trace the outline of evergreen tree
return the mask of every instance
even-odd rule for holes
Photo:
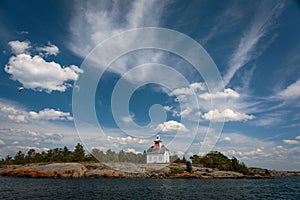
[[[24,164],[25,162],[25,155],[22,151],[18,151],[14,158],[14,163],[17,164]]]
[[[190,173],[192,172],[192,165],[190,161],[186,161],[186,171]]]
[[[75,147],[73,154],[73,161],[84,161],[85,157],[85,151],[83,147],[79,142]]]
[[[28,151],[26,157],[26,162],[29,163],[35,162],[35,159],[36,153],[35,149],[31,149],[29,150]]]

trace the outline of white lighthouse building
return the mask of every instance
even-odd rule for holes
[[[162,142],[162,141],[159,135],[157,135],[155,140],[154,141],[154,146],[151,146],[147,151],[147,163],[169,163],[170,161],[170,155],[169,151],[165,146],[161,144]]]

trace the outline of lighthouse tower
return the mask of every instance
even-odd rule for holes
[[[157,135],[155,140],[154,141],[154,145],[153,149],[156,150],[160,150],[161,148],[161,143],[162,141],[159,135]]]
[[[154,145],[150,147],[147,151],[147,163],[169,163],[170,161],[170,155],[169,151],[165,146],[161,144],[162,142],[162,141],[159,135],[157,135],[154,141]]]

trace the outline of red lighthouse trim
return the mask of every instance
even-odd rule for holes
[[[159,136],[158,135],[154,141],[154,145],[153,149],[156,150],[160,150],[161,148],[161,142],[162,142]]]

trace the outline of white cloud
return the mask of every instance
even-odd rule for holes
[[[300,97],[300,79],[290,85],[286,88],[278,93],[278,95],[280,98],[287,99],[295,99]]]
[[[133,117],[128,116],[127,117],[123,117],[122,120],[123,122],[128,123],[133,121],[132,118]]]
[[[240,94],[233,90],[229,88],[228,88],[224,90],[224,92],[208,93],[204,93],[199,95],[199,97],[204,99],[206,100],[210,100],[212,98],[239,98],[240,96]]]
[[[16,114],[18,113],[18,110],[13,107],[9,106],[2,106],[1,105],[0,110],[7,113]]]
[[[25,41],[21,42],[16,40],[17,41],[11,41],[7,44],[10,46],[13,53],[18,54],[26,53],[28,49],[30,49],[31,48],[30,43],[29,41]]]
[[[4,141],[0,139],[0,145],[5,145],[5,142]]]
[[[202,82],[195,82],[190,84],[190,88],[196,90],[204,91],[208,88],[206,88],[206,84]]]
[[[180,112],[180,116],[184,116],[182,117],[190,115],[193,110],[191,107],[187,107],[187,108],[183,110]]]
[[[173,107],[171,106],[164,106],[164,108],[163,106],[164,110],[169,111],[171,111]]]
[[[1,134],[7,139],[10,140],[15,141],[11,143],[14,145],[22,143],[26,144],[29,143],[39,144],[43,142],[49,142],[53,141],[57,142],[61,141],[64,137],[65,136],[61,133],[56,133],[44,131],[34,130],[38,127],[33,127],[33,124],[31,124],[31,129],[24,129],[20,127],[22,126],[18,126],[19,128],[0,129]]]
[[[217,109],[213,110],[211,110],[203,115],[201,116],[206,120],[211,120],[219,122],[222,122],[223,120],[227,122],[232,121],[245,121],[249,120],[254,119],[254,117],[253,115],[249,115],[242,113],[232,111],[234,110],[228,109],[227,109],[221,112]]]
[[[145,139],[135,138],[130,136],[124,137],[119,137],[107,136],[107,140],[114,143],[118,143],[122,145],[131,144],[137,144],[135,143],[142,144],[149,143],[149,140]]]
[[[16,146],[7,146],[6,149],[12,152],[16,152],[21,150],[24,153],[31,149],[35,149],[38,152],[44,151],[48,151],[49,149],[50,148],[41,147],[41,148],[34,146],[25,146],[20,145]]]
[[[189,87],[178,88],[170,92],[172,93],[168,94],[171,96],[175,95],[173,96],[182,95],[191,95],[196,94],[197,90],[202,91],[206,90],[206,86],[205,83],[200,82],[196,82],[191,84],[190,83]]]
[[[52,109],[47,108],[43,110],[42,110],[37,113],[38,112],[31,111],[29,112],[29,116],[31,119],[40,120],[73,120],[73,118],[70,114],[69,112],[65,112],[59,111]]]
[[[55,45],[54,45],[49,42],[48,41],[48,46],[40,47],[37,48],[37,49],[40,53],[41,56],[47,56],[52,55],[56,56],[59,52],[59,48]]]
[[[73,120],[73,118],[70,113],[71,112],[65,112],[53,109],[47,108],[44,109],[37,112],[31,111],[29,111],[29,112],[24,109],[18,108],[0,101],[0,117],[3,117],[13,121],[21,123],[22,122],[29,122],[35,120],[65,120],[70,121],[68,120]]]
[[[123,118],[121,120],[126,123],[134,122],[133,121],[133,120],[135,116],[132,112],[130,115],[130,116],[121,117]]]
[[[259,49],[261,50],[256,49],[260,41],[269,31],[273,26],[274,23],[277,18],[283,11],[284,3],[282,2],[276,2],[276,6],[266,1],[262,1],[258,7],[255,13],[254,18],[251,23],[249,28],[244,34],[240,41],[239,45],[233,53],[228,63],[229,69],[223,78],[225,86],[229,83],[237,71],[250,61],[258,57],[263,51],[266,47]],[[267,9],[269,12],[264,11]]]
[[[300,140],[300,135],[295,138],[295,139]]]
[[[69,81],[76,81],[78,78],[80,73],[83,73],[83,70],[74,65],[63,67],[59,64],[54,62],[49,62],[45,61],[42,57],[38,56],[31,57],[30,55],[24,54],[19,54],[10,58],[8,63],[5,67],[6,72],[12,75],[11,78],[18,81],[23,84],[24,87],[40,91],[45,90],[46,92],[59,91],[63,92],[71,85],[65,82]]]
[[[222,139],[225,141],[231,141],[231,138],[228,136],[226,136]]]
[[[18,123],[22,122],[26,122],[26,119],[24,115],[8,115],[8,118],[13,121]]]
[[[299,144],[299,141],[297,140],[289,140],[285,139],[287,140],[283,140],[284,143],[289,144]]]
[[[164,2],[153,0],[146,1],[129,1],[125,7],[122,1],[102,1],[84,2],[78,1],[76,2],[73,18],[70,25],[71,33],[71,40],[69,46],[75,53],[84,57],[98,44],[102,41],[115,34],[134,28],[149,26],[151,27],[158,26],[162,10],[164,6]],[[122,20],[117,19],[121,16]]]
[[[127,152],[136,153],[136,150],[133,148],[127,148]]]
[[[186,126],[176,121],[172,120],[171,120],[169,121],[168,121],[158,125],[155,130],[163,132],[175,132],[179,131],[186,132],[189,130],[185,127]]]

